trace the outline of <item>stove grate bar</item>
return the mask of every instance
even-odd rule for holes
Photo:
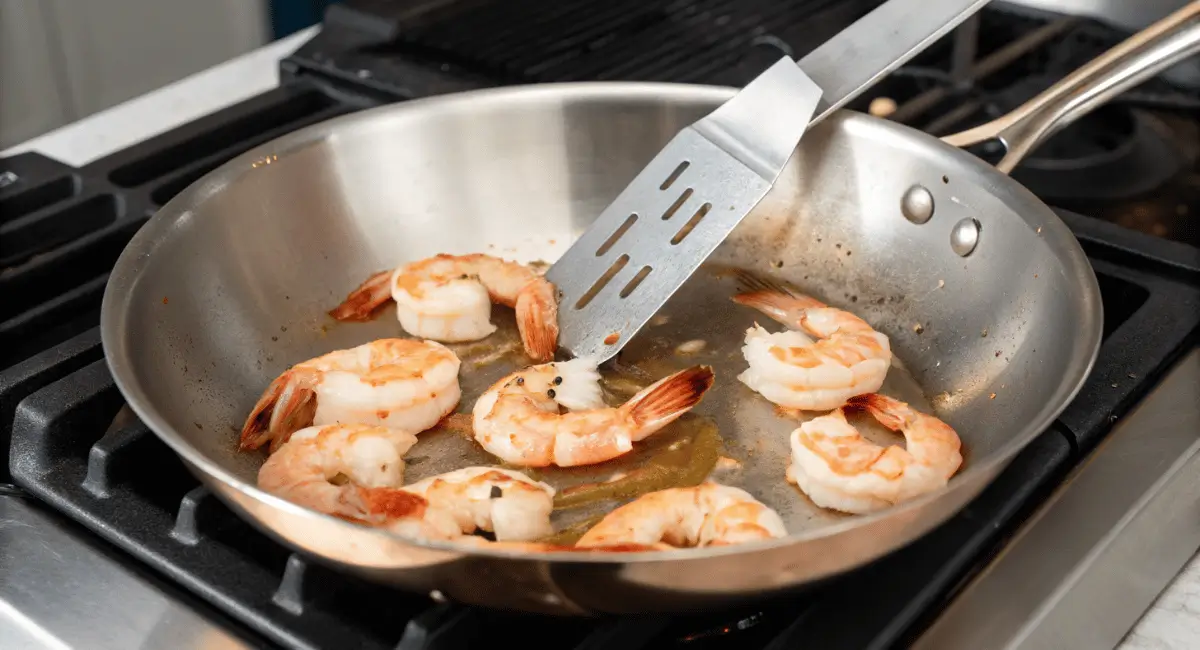
[[[301,557],[293,553],[288,559],[284,572],[278,587],[272,596],[272,602],[276,605],[294,616],[300,616],[304,615],[303,586],[307,565]]]
[[[60,345],[31,357],[25,361],[0,372],[0,459],[8,459],[12,429],[18,404],[28,396],[94,362],[103,358],[98,329],[91,329],[70,339]],[[6,482],[11,478],[8,461],[0,465],[0,483]]]
[[[430,608],[410,621],[406,627],[404,635],[396,650],[436,650],[471,647],[482,640],[482,628],[479,611],[451,604],[440,604]]]
[[[772,62],[787,50],[798,58],[834,34],[839,29],[880,3],[876,0],[857,0],[851,3],[822,0],[782,3],[761,0],[678,0],[662,3],[642,3],[626,0],[596,6],[583,0],[568,1],[539,0],[520,2],[479,2],[440,12],[434,17],[398,27],[393,41],[377,46],[391,56],[414,56],[427,61],[453,61],[470,70],[492,70],[497,84],[513,79],[535,82],[618,79],[692,81],[696,69],[712,70],[734,66],[756,50],[762,40],[788,33],[790,43],[774,50]],[[387,24],[388,9],[374,7],[385,14],[378,18]]]
[[[86,474],[81,486],[93,496],[100,499],[108,498],[120,477],[118,473],[121,469],[121,457],[129,458],[128,447],[146,439],[146,431],[137,423],[118,428],[107,433],[89,449],[86,467]]]
[[[203,515],[202,511],[210,508],[216,504],[216,499],[206,487],[198,486],[190,491],[181,499],[180,504],[170,536],[176,541],[187,546],[195,546],[202,540],[199,533],[200,525],[200,520]]]
[[[200,487],[175,454],[138,421],[105,434],[102,423],[112,421],[123,406],[104,361],[99,359],[41,388],[25,393],[15,410],[10,466],[16,483],[259,632],[286,646],[302,648],[338,647],[339,639],[358,638],[362,648],[386,650],[400,637],[403,621],[428,607],[425,600],[310,567],[298,577],[286,568],[293,556],[240,519]],[[304,603],[302,617],[273,602],[287,580],[303,582],[303,589],[292,589],[294,601]],[[88,354],[101,356],[97,342]],[[0,392],[0,404],[12,398]],[[336,602],[353,599],[353,607]],[[2,373],[0,387],[9,384]]]

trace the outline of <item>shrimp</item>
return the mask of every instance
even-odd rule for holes
[[[794,483],[818,506],[855,514],[866,514],[943,487],[962,465],[961,442],[953,428],[935,417],[918,412],[903,402],[877,393],[853,397],[846,407],[804,423],[791,434],[792,463],[787,470],[787,480]],[[884,448],[864,438],[845,418],[847,408],[864,409],[887,428],[904,433],[906,448],[895,445]]]
[[[402,328],[412,336],[445,342],[463,342],[481,340],[497,330],[490,320],[492,301],[515,309],[518,328],[526,353],[536,361],[553,360],[558,338],[556,287],[531,267],[484,254],[454,255],[439,255],[375,274],[347,296],[343,303],[328,313],[339,321],[365,320],[390,300],[397,303],[397,316]]]
[[[377,426],[358,424],[312,426],[298,431],[263,463],[258,474],[258,486],[267,492],[317,511],[355,521],[385,520],[389,501],[378,498],[380,494],[389,493],[402,485],[405,465],[402,458],[418,440],[412,433]],[[392,499],[389,506],[394,510],[405,498]],[[417,502],[417,497],[408,496],[409,508]]]
[[[756,324],[746,332],[743,354],[750,367],[738,376],[738,380],[770,401],[786,408],[825,411],[840,407],[851,397],[876,391],[881,387],[890,367],[892,355],[888,338],[854,314],[827,306],[816,300],[758,280],[760,289],[734,296],[734,302],[754,308],[788,326],[803,329],[771,333]],[[820,339],[814,342],[805,332]]]
[[[414,433],[426,430],[454,410],[461,396],[458,375],[460,361],[453,352],[436,342],[401,339],[381,339],[349,349],[338,350],[293,366],[272,382],[260,398],[242,428],[240,448],[253,451],[269,440],[271,452],[276,451],[292,432],[308,426],[341,423],[375,424]]]
[[[620,407],[607,407],[602,399],[596,362],[587,357],[569,361],[532,366],[504,377],[480,396],[473,409],[473,428],[475,439],[488,452],[513,465],[531,467],[588,465],[606,461],[630,451],[633,443],[644,439],[672,422],[697,404],[714,381],[712,369],[706,366],[697,366],[675,373],[643,389]],[[562,414],[560,407],[570,410]]]
[[[494,532],[498,541],[526,542],[554,533],[549,520],[553,504],[554,488],[514,471],[485,467],[469,467],[429,478],[403,487],[404,455],[418,441],[412,433],[377,426],[352,424],[310,427],[296,432],[259,468],[258,487],[302,506],[355,522],[427,540],[456,540],[479,530]]]
[[[553,534],[550,517],[553,506],[554,488],[516,471],[491,467],[468,467],[431,477],[404,487],[403,491],[420,498],[424,505],[400,516],[393,517],[383,526],[392,532],[421,539],[440,541],[475,541],[469,538],[477,531],[492,532],[497,542],[527,542]]]
[[[576,547],[614,546],[624,544],[648,545],[658,549],[722,546],[786,536],[787,532],[784,523],[778,514],[742,489],[706,481],[699,486],[667,489],[646,494],[612,511],[580,538]]]

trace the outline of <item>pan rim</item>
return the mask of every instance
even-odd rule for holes
[[[246,151],[205,174],[167,202],[134,234],[114,265],[102,298],[100,325],[105,360],[117,388],[139,419],[190,466],[203,473],[202,481],[214,480],[250,499],[295,517],[313,517],[327,524],[354,525],[272,495],[233,475],[201,452],[168,424],[144,393],[128,353],[128,343],[121,334],[128,314],[127,303],[136,289],[141,262],[151,258],[177,220],[191,218],[191,208],[229,184],[266,155],[292,151],[325,140],[346,126],[388,115],[398,117],[435,107],[452,109],[475,99],[498,99],[516,103],[554,97],[574,101],[640,97],[669,100],[674,97],[719,103],[737,93],[737,88],[710,85],[623,81],[534,84],[482,89],[416,99],[356,111],[293,131]],[[409,546],[463,556],[574,564],[621,564],[689,561],[774,550],[828,538],[872,525],[928,505],[972,477],[998,472],[1037,437],[1043,434],[1079,393],[1095,364],[1102,342],[1103,311],[1097,278],[1077,240],[1062,220],[1029,190],[972,155],[910,127],[842,108],[827,120],[849,120],[892,131],[919,144],[941,148],[960,163],[990,172],[992,180],[1009,186],[1027,209],[1013,209],[1024,221],[1037,217],[1045,239],[1055,241],[1067,271],[1085,276],[1085,295],[1078,300],[1091,308],[1091,318],[1081,325],[1080,338],[1093,344],[1071,363],[1077,370],[1075,376],[1064,376],[1060,385],[1069,387],[1055,406],[1044,409],[983,461],[971,464],[940,489],[871,514],[850,516],[843,521],[775,538],[731,546],[639,552],[519,551],[416,539],[355,524],[357,533],[378,535]],[[917,533],[917,539],[961,511],[961,506]],[[274,537],[279,535],[244,512],[241,516]],[[900,544],[883,550],[885,555],[904,545]],[[989,478],[970,498],[991,483]]]

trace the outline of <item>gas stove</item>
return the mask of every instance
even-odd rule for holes
[[[741,85],[783,54],[799,57],[871,8],[876,2],[732,0],[588,3],[577,0],[409,2],[374,0],[333,5],[319,34],[281,63],[280,87],[77,169],[33,153],[0,160],[0,445],[10,462],[0,468],[0,647],[134,647],[457,648],[513,636],[526,646],[553,648],[672,648],[1112,647],[1200,544],[1200,527],[1188,513],[1200,496],[1200,409],[1194,397],[1200,382],[1200,237],[1193,221],[1200,212],[1200,93],[1156,78],[1053,138],[1013,174],[1052,205],[1079,238],[1097,274],[1104,304],[1105,338],[1092,376],[1072,405],[967,508],[930,534],[889,557],[800,593],[739,609],[691,616],[583,620],[540,618],[466,607],[362,582],[309,561],[263,535],[227,510],[127,409],[106,368],[96,325],[106,277],[124,244],[160,205],[229,158],[287,132],[351,111],[435,94],[513,83],[625,79]],[[1010,109],[1126,35],[1094,21],[995,3],[853,105],[938,135],[964,129]],[[999,153],[984,145],[973,152],[989,160]]]

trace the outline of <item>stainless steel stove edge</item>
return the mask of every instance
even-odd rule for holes
[[[1200,349],[1194,349],[1183,358],[1032,516],[997,558],[967,586],[914,644],[914,650],[971,648],[975,650],[1092,649],[1116,647],[1200,546],[1200,429]]]
[[[185,650],[239,650],[252,647],[197,612],[190,605],[163,590],[136,572],[93,547],[86,539],[87,533],[73,530],[45,512],[36,501],[16,496],[0,496],[0,647],[26,650],[55,649],[122,650],[130,648]]]

